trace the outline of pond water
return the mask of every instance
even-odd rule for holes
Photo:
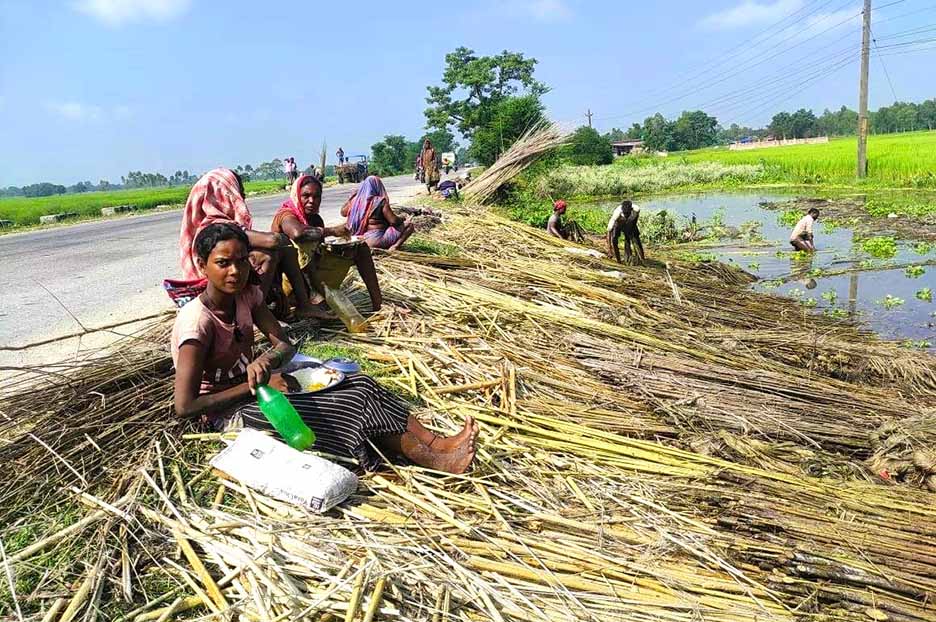
[[[817,312],[839,317],[852,316],[883,337],[910,342],[917,347],[936,349],[936,264],[936,247],[895,239],[896,245],[868,245],[851,229],[824,222],[821,217],[814,230],[817,252],[813,254],[795,253],[788,241],[792,224],[783,223],[782,211],[763,208],[761,202],[787,202],[791,197],[760,194],[707,194],[669,197],[640,201],[642,232],[651,214],[663,210],[676,215],[678,225],[684,225],[694,215],[700,225],[722,222],[724,228],[748,231],[754,221],[760,224],[758,236],[736,239],[721,239],[693,252],[736,265],[759,277],[753,288],[798,299]],[[617,203],[604,203],[600,206],[610,212]]]

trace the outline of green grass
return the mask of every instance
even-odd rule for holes
[[[45,215],[70,212],[77,213],[79,217],[100,216],[100,208],[121,205],[135,205],[141,209],[150,209],[160,205],[172,205],[185,203],[190,187],[184,186],[163,188],[144,188],[113,191],[58,195],[38,198],[16,197],[0,199],[0,219],[12,221],[16,227],[26,226],[38,224],[41,216]],[[281,190],[284,182],[277,180],[272,181],[254,181],[245,183],[245,191],[249,194],[275,192]]]
[[[449,257],[455,257],[459,255],[458,247],[454,245],[440,242],[423,237],[419,235],[415,235],[406,242],[404,249],[409,252],[420,253],[438,256]]]
[[[759,165],[764,168],[766,179],[799,184],[840,183],[853,183],[856,178],[856,137],[831,139],[827,144],[803,145],[736,151],[720,148],[674,153],[656,162],[674,160],[687,163],[712,162],[728,165]],[[889,186],[936,188],[936,131],[906,133],[869,136],[868,145],[868,183]],[[654,160],[640,160],[650,163]]]

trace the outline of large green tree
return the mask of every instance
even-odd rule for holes
[[[710,146],[716,144],[718,122],[716,118],[709,115],[700,110],[683,112],[678,119],[674,122],[671,134],[673,142],[667,147],[671,150],[691,150]]]
[[[522,92],[536,99],[549,90],[533,77],[536,59],[524,57],[522,53],[506,51],[494,56],[478,56],[470,48],[460,47],[445,56],[445,65],[441,86],[429,86],[427,101],[429,106],[425,111],[428,128],[446,130],[454,126],[464,136],[473,139],[476,131],[489,125],[493,120],[499,104],[508,98]]]
[[[521,97],[509,97],[498,102],[490,113],[490,118],[480,127],[475,130],[469,154],[483,165],[490,165],[519,138],[528,130],[544,120],[543,107],[537,96],[530,95]]]

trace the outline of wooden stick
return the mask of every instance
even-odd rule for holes
[[[474,390],[482,389],[497,386],[503,384],[503,379],[483,381],[460,385],[445,386],[434,388],[434,392],[440,395],[458,393]]]

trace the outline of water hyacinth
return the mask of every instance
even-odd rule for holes
[[[754,165],[728,165],[710,162],[701,162],[692,164],[678,164],[658,166],[634,167],[610,166],[601,167],[583,166],[563,166],[549,172],[539,179],[536,188],[540,196],[572,196],[583,195],[600,196],[625,195],[658,191],[671,188],[717,182],[726,183],[756,182],[763,174],[762,167]]]

